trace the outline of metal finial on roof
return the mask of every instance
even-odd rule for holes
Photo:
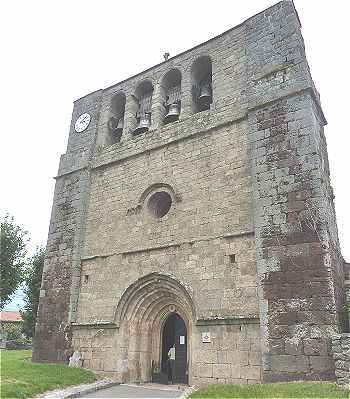
[[[170,55],[170,53],[166,52],[166,54],[165,52],[163,56],[165,61],[167,61]]]

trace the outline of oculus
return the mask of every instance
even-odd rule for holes
[[[153,194],[150,197],[147,204],[148,209],[153,216],[157,218],[161,218],[166,215],[169,211],[171,207],[172,203],[172,198],[168,192],[164,191],[158,191]]]

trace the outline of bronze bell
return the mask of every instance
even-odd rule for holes
[[[167,123],[173,122],[177,120],[178,120],[180,113],[180,104],[178,102],[170,104],[168,113],[167,114],[165,117],[164,122]]]
[[[138,125],[135,129],[134,132],[134,134],[140,134],[148,130],[151,124],[151,114],[149,113],[143,113],[145,114],[141,115]]]
[[[122,116],[118,118],[114,117],[111,117],[108,122],[108,127],[111,133],[116,134],[114,135],[120,136],[123,130],[124,124],[124,116]]]
[[[124,119],[122,116],[118,121],[118,123],[116,129],[117,130],[123,130],[124,124]]]
[[[203,104],[210,104],[212,100],[212,95],[210,85],[206,84],[200,87],[200,94],[198,98],[198,101]]]

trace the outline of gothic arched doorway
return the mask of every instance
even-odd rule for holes
[[[168,380],[174,383],[181,383],[186,384],[188,383],[187,360],[187,329],[184,320],[176,313],[171,313],[164,324],[162,334],[162,352],[161,371],[168,375]]]
[[[175,344],[175,355],[176,365],[174,365],[174,382],[188,383],[191,379],[191,334],[193,323],[196,318],[195,310],[192,298],[184,284],[172,276],[154,272],[142,277],[129,286],[122,295],[116,308],[115,323],[119,327],[118,348],[118,370],[122,382],[166,382],[167,373],[162,372],[167,356],[170,344]]]

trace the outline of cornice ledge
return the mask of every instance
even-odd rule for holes
[[[229,324],[229,325],[252,324],[259,324],[260,320],[258,314],[251,314],[250,315],[246,315],[224,316],[217,316],[198,318],[196,322],[197,327],[198,326],[211,325],[225,325]]]
[[[77,329],[82,329],[86,328],[91,329],[100,328],[111,329],[115,329],[119,328],[119,326],[113,322],[109,321],[98,321],[96,322],[86,323],[82,323],[72,322],[71,324],[72,328]]]

